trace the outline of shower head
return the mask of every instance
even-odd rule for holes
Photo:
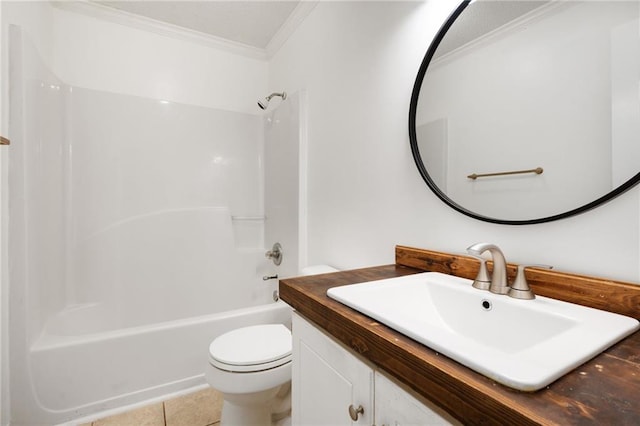
[[[269,95],[263,100],[259,100],[257,103],[259,107],[263,110],[266,110],[270,101],[273,97],[281,97],[283,101],[287,98],[287,94],[284,91],[280,93],[275,92]]]

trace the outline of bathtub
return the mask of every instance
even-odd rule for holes
[[[29,358],[32,383],[39,407],[46,415],[48,422],[60,423],[182,392],[205,385],[204,370],[207,362],[207,351],[209,343],[220,334],[238,327],[266,323],[280,323],[290,326],[291,308],[282,301],[220,313],[125,329],[83,334],[80,326],[94,320],[88,317],[86,322],[82,322],[80,317],[95,310],[78,308],[71,314],[73,321],[61,321],[47,328],[31,348]],[[64,329],[64,325],[74,325],[75,329]]]

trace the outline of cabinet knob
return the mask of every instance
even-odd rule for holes
[[[353,421],[357,421],[359,417],[359,414],[363,414],[364,413],[364,409],[361,404],[356,408],[355,409],[353,405],[350,405],[348,409],[349,410],[349,414],[351,418]]]

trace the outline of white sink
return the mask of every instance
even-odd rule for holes
[[[408,276],[331,288],[327,292],[328,296],[354,309],[500,383],[524,391],[534,391],[544,387],[640,328],[640,323],[635,319],[604,311],[539,296],[532,300],[519,300],[473,288],[471,280],[434,272],[427,272]]]

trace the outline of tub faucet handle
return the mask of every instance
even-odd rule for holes
[[[272,247],[272,249],[267,251],[264,256],[268,259],[271,259],[275,265],[280,265],[282,261],[283,255],[282,246],[277,241]]]
[[[531,300],[535,298],[535,295],[531,289],[526,279],[525,273],[525,269],[529,267],[541,268],[548,269],[552,269],[552,266],[546,265],[533,264],[531,265],[519,265],[518,268],[516,277],[507,294],[511,297],[518,299]]]

